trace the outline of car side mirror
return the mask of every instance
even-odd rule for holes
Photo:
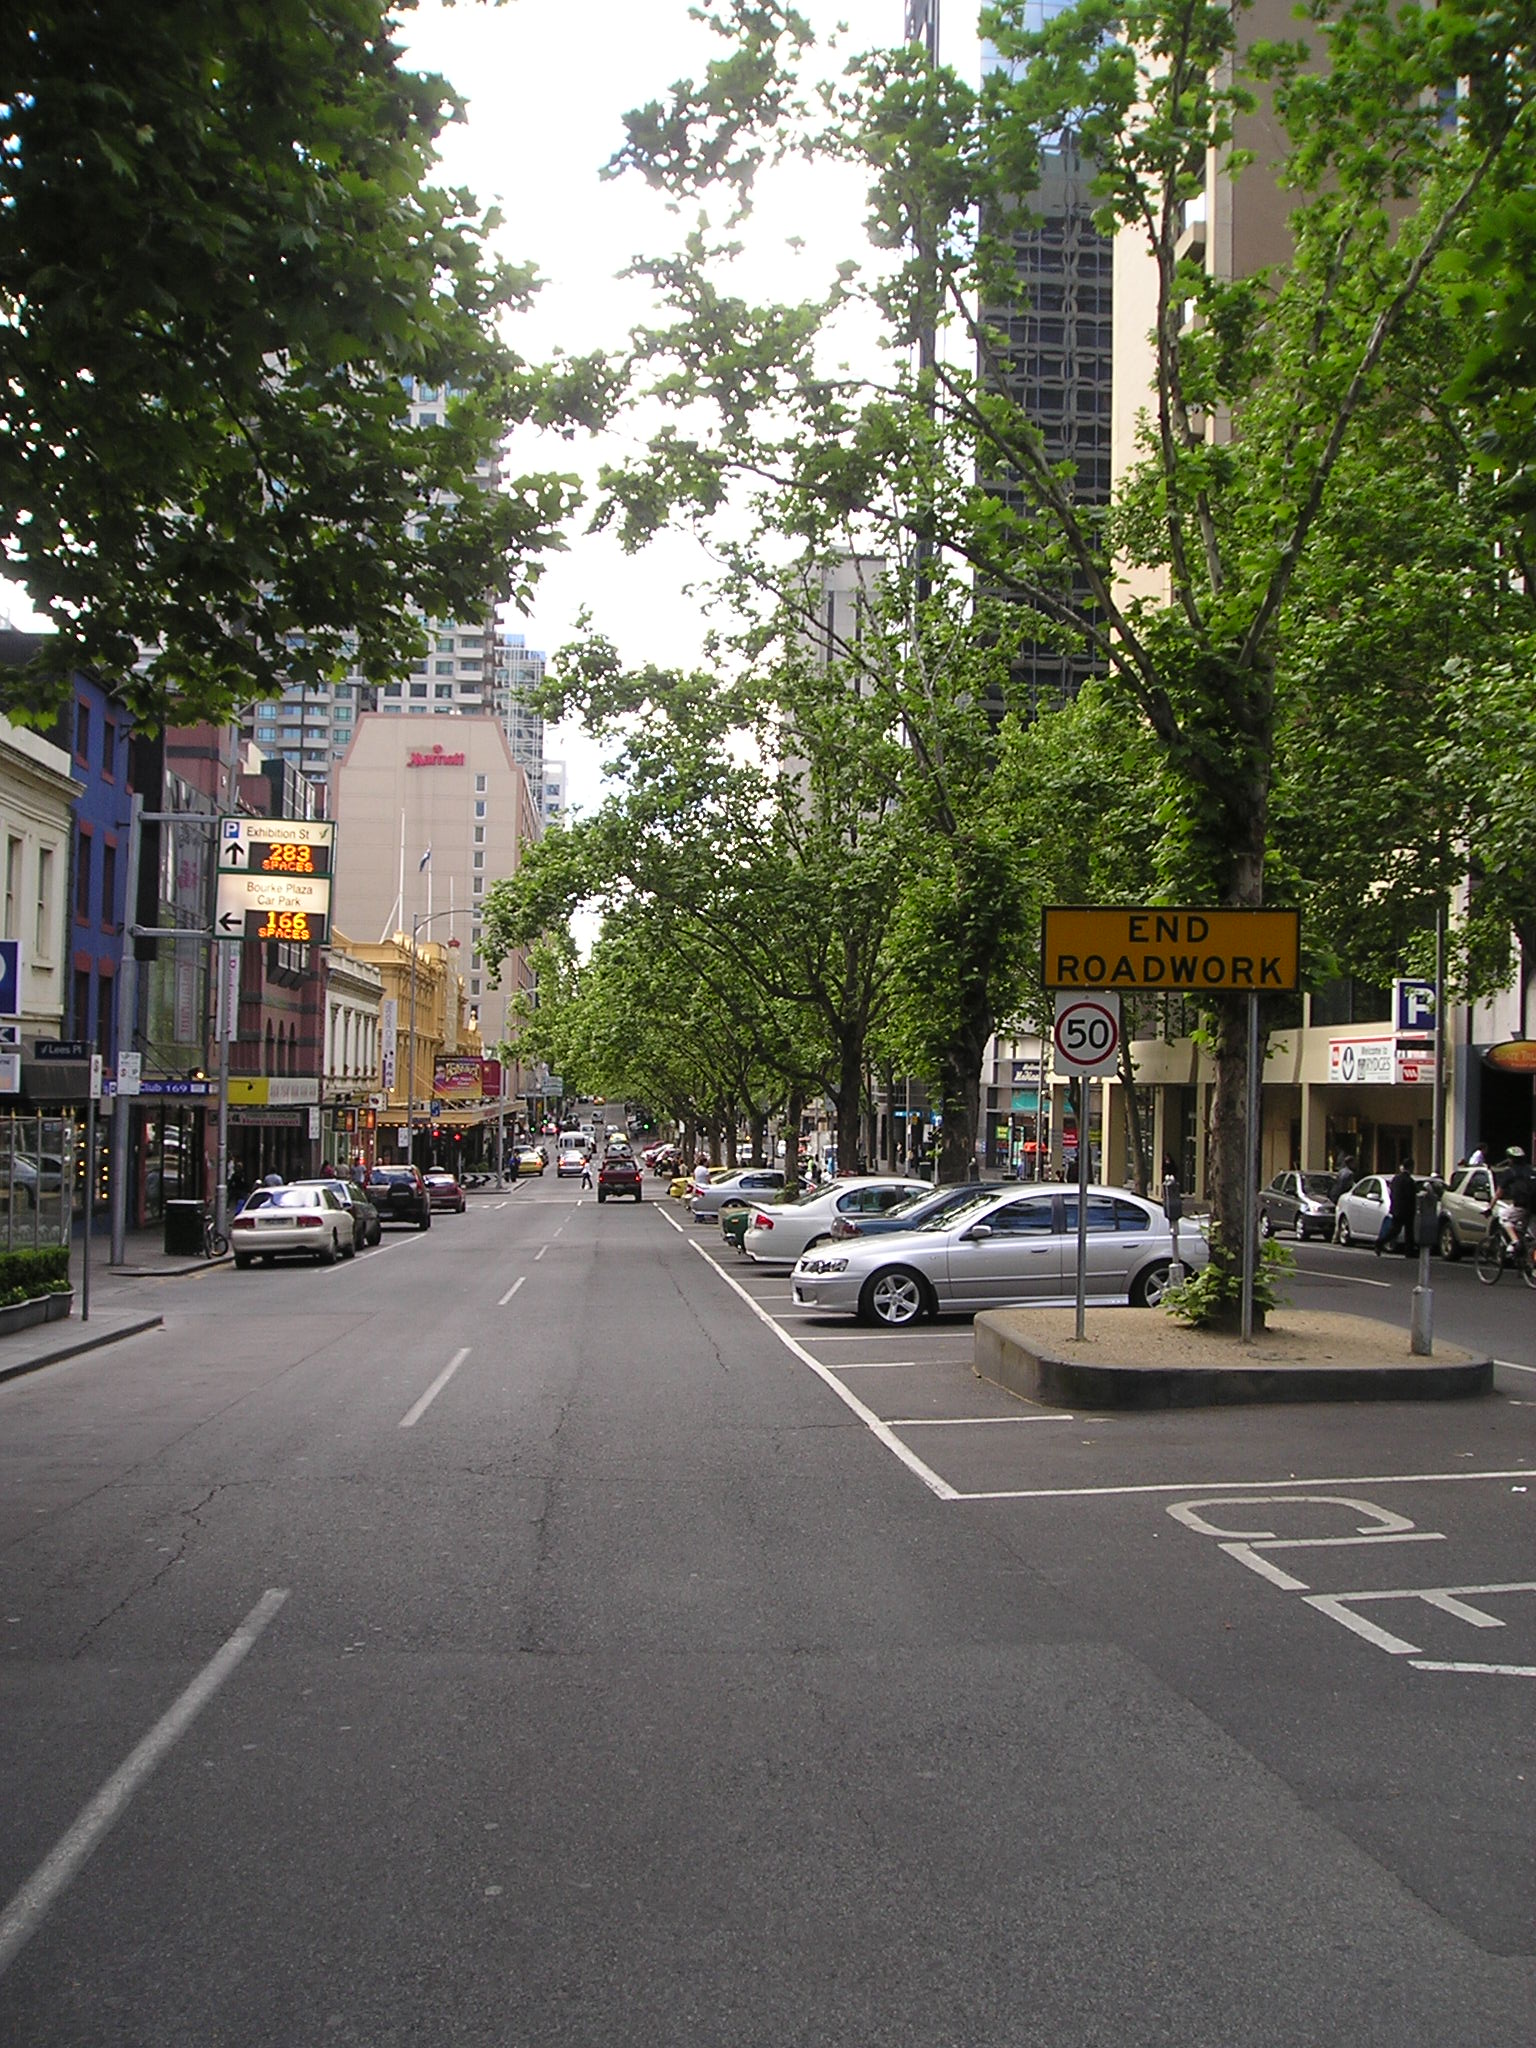
[[[978,1222],[964,1229],[960,1234],[962,1241],[982,1242],[988,1240],[993,1234],[992,1227],[984,1222]]]

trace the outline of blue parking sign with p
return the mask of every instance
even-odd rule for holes
[[[1399,978],[1393,982],[1395,1031],[1402,1036],[1430,1036],[1434,1034],[1436,1014],[1435,983],[1430,980]]]
[[[20,941],[12,939],[0,941],[0,1017],[19,1017],[21,1010]]]

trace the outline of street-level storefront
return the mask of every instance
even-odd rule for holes
[[[231,1173],[238,1170],[247,1187],[255,1187],[268,1173],[280,1173],[286,1181],[319,1171],[321,1146],[320,1083],[316,1077],[290,1076],[230,1076],[228,1154]]]

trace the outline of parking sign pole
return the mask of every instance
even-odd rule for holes
[[[1087,1201],[1090,1115],[1092,1080],[1085,1074],[1078,1080],[1078,1121],[1076,1175],[1078,1191],[1075,1322],[1075,1341],[1085,1341],[1086,1334]]]
[[[1245,1167],[1243,1189],[1243,1252],[1241,1302],[1241,1342],[1251,1342],[1253,1335],[1256,1252],[1255,1195],[1259,1168],[1260,1092],[1260,1039],[1258,994],[1254,992],[1248,997],[1248,1054],[1245,1129]]]

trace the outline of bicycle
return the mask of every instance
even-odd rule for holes
[[[214,1214],[210,1211],[205,1214],[203,1229],[202,1254],[206,1259],[213,1260],[221,1259],[229,1253],[229,1238],[217,1229]]]
[[[1536,1289],[1536,1245],[1526,1230],[1513,1230],[1496,1214],[1490,1217],[1488,1229],[1476,1248],[1475,1261],[1478,1280],[1488,1286],[1496,1284],[1507,1264],[1515,1266],[1527,1286]]]

